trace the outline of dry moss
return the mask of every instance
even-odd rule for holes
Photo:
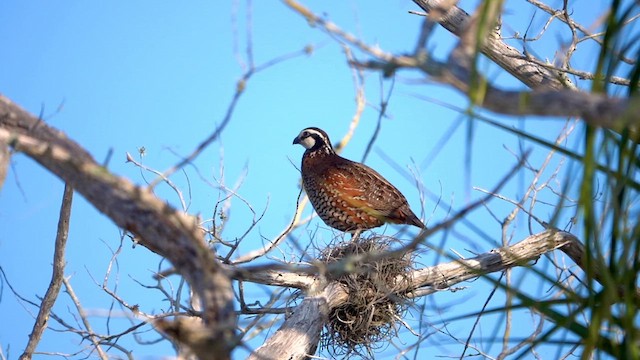
[[[408,305],[408,301],[396,292],[404,281],[408,281],[412,262],[411,255],[407,254],[401,257],[384,257],[374,260],[368,259],[357,261],[332,279],[345,285],[348,290],[348,299],[345,304],[332,310],[322,341],[322,346],[335,355],[357,354],[367,357],[372,356],[372,350],[386,345],[390,339],[396,335],[396,323],[402,317]],[[347,258],[367,253],[374,254],[386,251],[398,240],[389,237],[374,236],[367,238],[361,238],[353,242],[348,241],[330,246],[321,252],[319,260],[329,265]]]

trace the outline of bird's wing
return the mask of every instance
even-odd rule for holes
[[[393,214],[407,202],[404,196],[389,182],[374,170],[367,166],[359,163],[349,161],[344,163],[338,164],[330,176],[341,182],[339,189],[345,195],[343,199],[349,199],[350,205],[361,209],[373,216],[380,218],[386,218],[395,217]]]

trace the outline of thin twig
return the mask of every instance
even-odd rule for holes
[[[364,163],[374,144],[381,130],[382,120],[386,115],[389,102],[393,93],[395,82],[395,75],[391,80],[391,85],[386,97],[385,99],[383,92],[383,79],[380,80],[381,84],[380,89],[381,92],[380,97],[380,109],[379,111],[375,129],[368,143],[362,158],[361,162]]]
[[[259,72],[289,59],[300,56],[309,54],[309,47],[281,56],[269,61],[264,64],[252,67],[245,72],[237,83],[235,92],[227,108],[225,115],[220,123],[212,133],[195,148],[191,153],[150,183],[149,187],[153,188],[161,181],[169,177],[177,171],[193,161],[210,145],[218,139],[232,118],[235,108],[246,88],[248,82],[255,74]]]
[[[334,148],[337,153],[341,152],[351,140],[360,122],[362,114],[365,108],[366,104],[365,81],[363,73],[363,69],[354,65],[354,58],[350,48],[346,46],[343,46],[348,63],[351,69],[352,79],[354,85],[355,95],[356,109],[349,125],[349,128],[347,132]]]
[[[181,190],[169,179],[166,175],[159,171],[148,167],[140,162],[136,161],[127,151],[126,156],[126,162],[129,163],[129,162],[138,167],[142,170],[150,172],[154,174],[165,183],[174,190],[178,197],[183,211],[187,211],[188,208]]]
[[[492,299],[499,287],[496,283],[494,287],[485,301],[480,311],[479,311],[466,339],[464,348],[459,358],[462,359],[461,360],[465,358],[465,352],[469,349],[472,339],[474,333],[479,323],[482,316],[486,311],[491,299]],[[500,278],[496,282],[498,283],[504,275],[504,271],[500,276]]]
[[[249,262],[259,257],[263,256],[272,250],[281,243],[294,228],[300,223],[300,219],[302,215],[302,211],[307,203],[307,197],[304,197],[301,201],[302,189],[299,194],[295,212],[293,217],[290,223],[285,230],[278,235],[275,240],[266,245],[261,249],[253,251],[234,260],[230,262],[235,265]]]
[[[556,10],[541,2],[537,0],[525,0],[528,2],[551,15],[553,17],[557,18],[561,21],[566,23],[572,27],[576,28],[586,36],[586,38],[591,39],[598,43],[598,44],[603,45],[603,41],[598,37],[603,35],[602,33],[598,34],[593,34],[586,28],[569,17],[564,17],[564,11],[560,10]],[[615,54],[623,61],[627,63],[632,65],[636,63],[636,60],[627,58],[620,54]]]
[[[62,277],[62,281],[65,287],[65,290],[71,299],[74,304],[83,323],[86,329],[89,334],[88,337],[97,352],[99,357],[103,360],[108,360],[108,356],[104,351],[101,346],[99,337],[93,332],[91,325],[87,317],[84,309],[74,291],[69,281],[66,277]]]

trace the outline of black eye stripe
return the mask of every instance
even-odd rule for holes
[[[327,135],[321,130],[314,128],[309,128],[302,131],[299,136],[300,141],[305,140],[311,138],[315,142],[315,146],[330,145],[330,142]]]

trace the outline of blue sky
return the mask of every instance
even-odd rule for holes
[[[107,168],[141,185],[145,182],[140,170],[124,160],[127,152],[139,160],[138,149],[145,147],[144,165],[163,171],[187,155],[221,123],[247,61],[247,3],[194,1],[186,5],[169,2],[144,1],[111,3],[83,2],[7,1],[0,4],[0,34],[4,48],[0,63],[0,92],[80,143],[101,163],[112,152]],[[252,11],[252,49],[256,66],[313,45],[313,53],[292,58],[252,76],[223,135],[182,172],[171,177],[188,198],[189,212],[208,220],[220,195],[219,181],[232,188],[241,181],[236,193],[264,217],[240,248],[245,254],[283,231],[292,217],[299,189],[298,166],[303,150],[290,142],[306,126],[321,126],[336,141],[345,134],[355,110],[353,80],[341,46],[278,1],[254,1]],[[388,112],[367,162],[404,192],[415,211],[433,224],[447,218],[449,204],[457,209],[482,196],[471,187],[492,188],[515,163],[519,145],[517,138],[478,122],[471,123],[466,116],[414,96],[418,94],[464,108],[468,101],[446,87],[427,83],[417,73],[403,72],[396,81]],[[33,301],[44,294],[50,278],[53,245],[63,183],[22,154],[13,156],[10,173],[0,194],[0,266],[17,293]],[[120,245],[120,230],[77,195],[72,213],[66,273],[97,329],[104,330],[107,322],[104,312],[112,303],[100,287],[114,249]],[[311,9],[388,52],[412,52],[421,20],[407,10],[417,10],[410,1],[394,1],[372,4],[360,1],[333,2],[305,1]],[[125,240],[117,266],[117,291],[133,303],[145,304],[143,312],[160,313],[166,306],[156,292],[141,287],[136,281],[152,284],[152,273],[158,270],[159,258]],[[494,200],[491,209],[476,210],[467,220],[482,229],[492,241],[480,238],[463,224],[456,228],[457,236],[439,234],[432,242],[467,255],[488,250],[500,242],[500,220],[513,209],[509,204]],[[3,278],[0,307],[0,345],[5,356],[17,358],[26,343],[36,309],[16,299]],[[393,83],[375,73],[365,73],[367,107],[353,139],[342,155],[359,161],[376,126],[381,97],[385,97]],[[231,239],[240,236],[251,223],[251,210],[235,198],[224,235]],[[506,123],[554,140],[565,121],[505,119]],[[46,352],[68,352],[77,347],[80,338],[48,330],[38,350]],[[431,303],[452,304],[477,295],[483,302],[490,290],[483,281],[471,283],[466,293],[443,294]],[[522,33],[534,11],[521,4],[509,4],[504,31],[514,27]],[[320,244],[330,241],[335,234],[316,218],[308,227],[293,234],[303,246],[309,242],[309,233],[318,230],[313,241]],[[153,345],[132,345],[138,358],[158,359],[173,353],[166,343]],[[437,29],[428,46],[437,57],[445,55],[455,40],[442,29]],[[541,59],[552,58],[561,36],[549,36],[534,45]],[[513,179],[503,193],[515,198],[531,180],[528,172]],[[68,297],[63,293],[53,311],[73,322]],[[501,84],[522,89],[518,83],[487,65],[488,74]],[[443,342],[432,355],[459,354],[460,344]],[[422,188],[429,194],[422,213],[419,191],[409,169],[417,170]],[[175,192],[161,184],[156,194],[179,207]],[[523,216],[512,229],[516,241],[529,234]],[[586,43],[584,56],[576,56],[576,63],[588,69],[594,64]],[[129,320],[116,306],[113,327],[125,329]],[[548,152],[535,146],[531,163],[539,165]],[[274,257],[294,256],[297,248],[288,243]],[[538,206],[539,216],[552,216],[553,207]],[[538,13],[531,26],[539,29],[546,19]],[[467,312],[451,304],[447,316]],[[579,142],[579,130],[567,142],[570,146]],[[265,293],[261,287],[250,290],[257,298]],[[403,172],[399,172],[384,158],[390,158]],[[431,265],[434,259],[427,256],[422,262]],[[141,337],[157,339],[150,331]],[[393,358],[391,349],[381,358]],[[394,227],[379,230],[394,233]],[[237,351],[238,359],[247,354]]]

